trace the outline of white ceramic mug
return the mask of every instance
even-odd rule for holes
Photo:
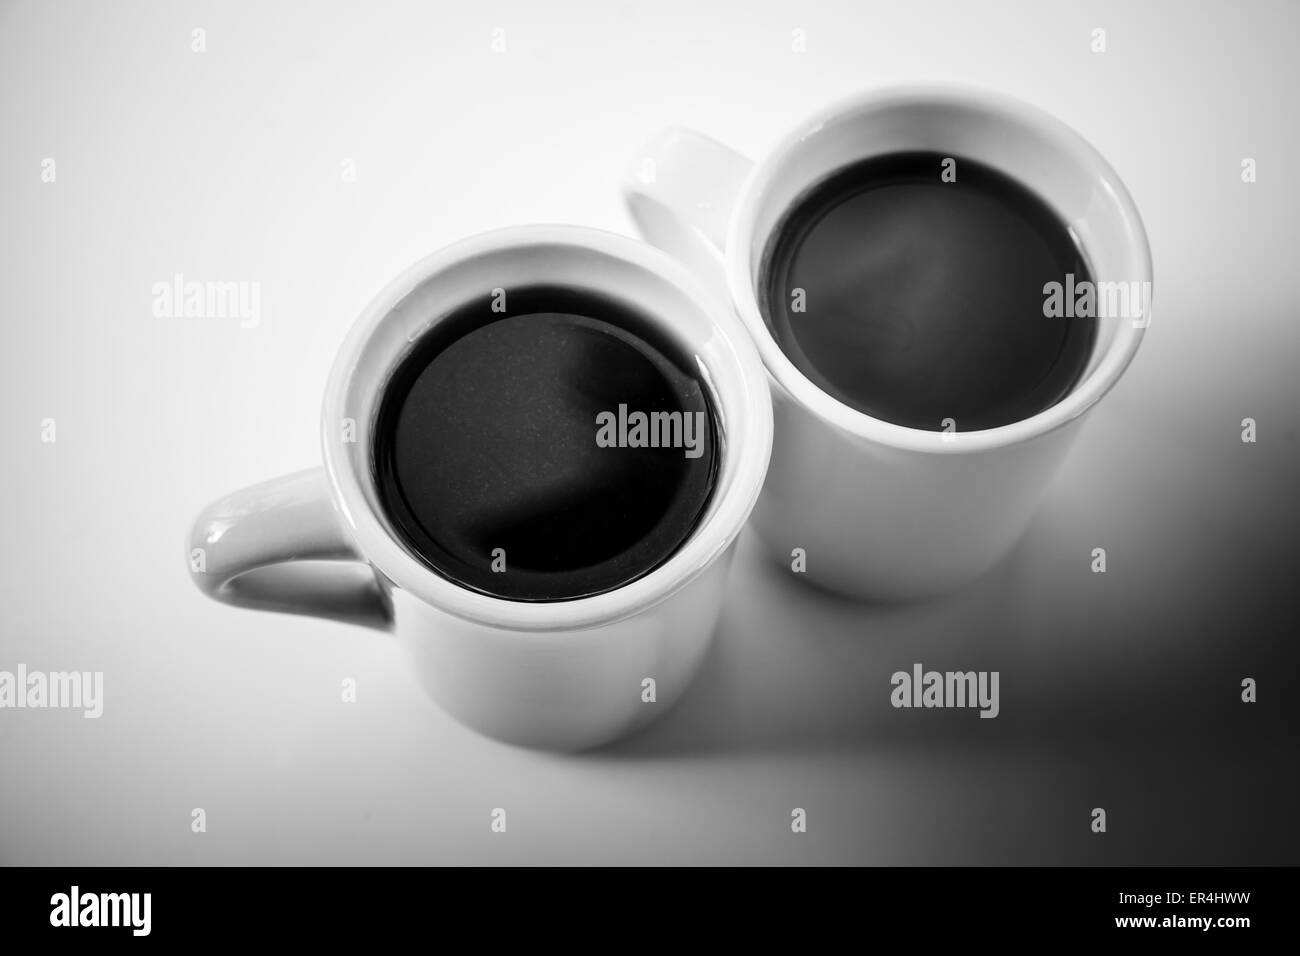
[[[192,528],[189,555],[192,577],[209,596],[238,606],[316,615],[394,631],[425,688],[451,714],[482,733],[516,744],[568,750],[598,746],[650,721],[677,701],[697,671],[716,627],[734,544],[756,501],[771,453],[772,411],[760,359],[726,302],[663,253],[629,238],[578,227],[532,226],[482,234],[427,257],[396,279],[373,300],[348,333],[328,380],[321,421],[324,466],[235,492],[204,509]],[[413,343],[450,312],[479,298],[488,303],[493,289],[545,284],[590,290],[614,298],[654,321],[694,357],[718,413],[721,463],[712,498],[689,539],[662,566],[613,591],[581,599],[543,603],[505,600],[462,588],[423,565],[399,542],[379,500],[372,463],[372,428],[387,381]],[[654,680],[654,701],[644,691],[646,679]]]
[[[771,469],[753,523],[775,558],[792,565],[795,549],[803,549],[807,578],[838,593],[869,599],[909,599],[935,594],[971,582],[1003,558],[1017,543],[1088,413],[1129,366],[1149,322],[1150,251],[1138,210],[1113,169],[1078,133],[1036,107],[996,94],[949,87],[905,87],[873,92],[836,105],[801,123],[755,164],[698,132],[669,129],[645,148],[624,180],[624,197],[643,235],[723,285],[761,352],[773,392],[776,427]],[[763,252],[783,215],[805,191],[835,171],[859,159],[908,149],[969,158],[1004,171],[1040,195],[1071,230],[1089,262],[1094,282],[1144,282],[1146,310],[1124,318],[1099,320],[1097,342],[1082,379],[1061,402],[1025,420],[982,431],[946,433],[908,428],[870,417],[819,390],[783,353],[760,312],[758,293]]]

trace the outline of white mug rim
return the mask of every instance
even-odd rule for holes
[[[729,305],[669,256],[636,239],[592,227],[552,224],[505,227],[469,236],[422,258],[395,277],[371,300],[350,328],[329,372],[322,408],[321,431],[323,457],[336,508],[363,557],[396,586],[425,603],[466,620],[506,631],[557,632],[585,629],[631,617],[667,599],[707,570],[738,537],[757,501],[771,453],[773,427],[770,394],[758,351]],[[737,421],[728,421],[724,454],[738,456],[731,484],[715,486],[716,503],[683,545],[665,562],[645,575],[614,590],[589,597],[553,602],[514,601],[469,590],[430,570],[391,535],[362,489],[370,476],[359,474],[338,436],[358,359],[380,324],[414,288],[462,262],[481,255],[541,245],[568,246],[620,258],[685,292],[723,335],[733,372],[738,372],[746,413]],[[384,384],[377,380],[368,386],[377,390]]]
[[[1153,273],[1149,243],[1137,206],[1115,170],[1081,134],[1046,110],[1006,94],[976,87],[948,84],[900,84],[866,91],[841,99],[807,117],[790,130],[752,166],[740,187],[728,224],[723,253],[726,284],[735,307],[757,347],[774,384],[816,416],[858,439],[902,450],[946,454],[978,453],[1033,440],[1064,426],[1085,413],[1115,385],[1136,354],[1150,317],[1141,327],[1128,323],[1117,331],[1098,364],[1062,401],[1032,416],[997,428],[951,433],[906,427],[870,416],[838,400],[817,386],[786,356],[763,319],[753,278],[753,231],[764,189],[782,161],[827,122],[874,106],[923,104],[938,101],[1049,128],[1060,140],[1103,174],[1129,226],[1140,267],[1148,287]]]

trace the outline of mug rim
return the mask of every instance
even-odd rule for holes
[[[773,428],[770,394],[758,351],[730,305],[663,252],[629,237],[591,227],[553,224],[533,224],[495,229],[463,238],[420,259],[388,282],[371,300],[350,327],[332,365],[322,406],[321,437],[324,462],[336,509],[366,560],[397,587],[425,603],[466,620],[500,629],[535,632],[585,629],[626,619],[660,603],[704,573],[737,539],[758,499],[770,458]],[[666,561],[642,576],[611,591],[587,597],[547,602],[523,602],[472,591],[438,574],[410,553],[386,528],[385,519],[372,508],[364,489],[373,486],[373,476],[357,473],[356,458],[341,439],[337,423],[344,418],[359,360],[379,326],[410,293],[436,276],[482,255],[516,252],[545,245],[617,258],[673,287],[694,303],[724,344],[725,367],[705,366],[711,377],[723,374],[735,377],[742,412],[727,422],[722,454],[734,457],[734,472],[729,481],[715,486],[716,501],[685,541]],[[377,391],[384,386],[383,378],[366,386]]]
[[[773,177],[778,165],[829,122],[873,108],[943,104],[1049,130],[1060,145],[1082,158],[1116,201],[1128,228],[1129,251],[1140,261],[1141,281],[1152,284],[1152,262],[1148,236],[1134,201],[1115,170],[1089,141],[1053,113],[1014,96],[980,87],[939,83],[890,85],[844,97],[814,112],[790,129],[754,163],[740,188],[728,223],[724,249],[726,284],[736,309],[756,345],[773,383],[816,417],[860,439],[897,449],[938,454],[961,454],[987,451],[1033,440],[1065,426],[1090,410],[1118,381],[1135,356],[1150,319],[1149,310],[1141,327],[1125,319],[1095,366],[1061,401],[1027,418],[989,429],[947,433],[895,424],[860,411],[825,392],[795,366],[777,342],[762,315],[753,274],[753,231],[764,187]]]

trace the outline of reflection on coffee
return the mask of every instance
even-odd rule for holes
[[[385,390],[376,422],[374,465],[386,515],[406,545],[434,571],[468,588],[498,597],[526,601],[556,601],[596,595],[632,582],[667,561],[690,536],[710,502],[719,460],[719,433],[711,397],[692,356],[658,325],[627,305],[587,291],[556,287],[529,287],[485,296],[439,321],[404,358]]]
[[[836,399],[875,418],[918,429],[972,431],[1019,422],[1058,403],[1076,385],[1089,361],[1097,334],[1094,317],[1045,317],[1044,287],[1069,275],[1080,281],[1091,278],[1089,268],[1067,225],[1035,193],[1002,172],[972,160],[926,152],[884,154],[847,166],[805,192],[785,213],[765,251],[760,279],[764,318],[784,352],[805,376]]]

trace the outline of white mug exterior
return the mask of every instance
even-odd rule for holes
[[[648,722],[672,706],[697,672],[715,630],[734,544],[757,500],[769,459],[772,436],[771,405],[760,359],[727,303],[670,258],[637,241],[592,229],[564,226],[527,226],[482,234],[435,253],[408,269],[377,296],[352,326],[329,375],[322,411],[323,467],[250,488],[215,502],[198,517],[190,537],[191,576],[209,596],[240,606],[312,614],[394,630],[421,684],[451,715],[484,734],[516,744],[571,751],[598,746]],[[370,460],[373,422],[386,381],[413,343],[450,311],[479,296],[488,302],[493,289],[556,283],[602,292],[658,322],[695,360],[712,396],[721,427],[721,462],[712,499],[688,541],[662,565],[628,585],[594,597],[559,602],[517,602],[469,591],[432,572],[400,545],[380,503]],[[645,679],[656,682],[653,703],[642,699]],[[355,562],[322,569],[319,560]]]
[[[624,182],[624,199],[645,236],[725,286],[732,303],[760,350],[772,389],[776,429],[771,468],[753,519],[757,532],[777,559],[789,564],[795,548],[805,551],[806,578],[836,592],[865,599],[906,600],[937,594],[972,582],[1004,557],[1020,539],[1087,414],[1129,366],[1148,324],[1152,267],[1146,235],[1135,205],[1114,170],[1081,136],[1043,110],[998,94],[942,86],[888,88],[836,104],[802,123],[755,165],[707,137],[685,130],[668,130],[647,147]],[[1094,282],[1141,283],[1146,310],[1136,317],[1099,318],[1097,344],[1082,378],[1065,400],[1031,417],[996,429],[951,433],[913,429],[875,419],[834,399],[809,381],[784,354],[761,315],[758,293],[764,251],[782,216],[807,188],[854,160],[901,150],[921,150],[982,161],[1012,175],[1040,195],[1070,228],[1089,262]]]

